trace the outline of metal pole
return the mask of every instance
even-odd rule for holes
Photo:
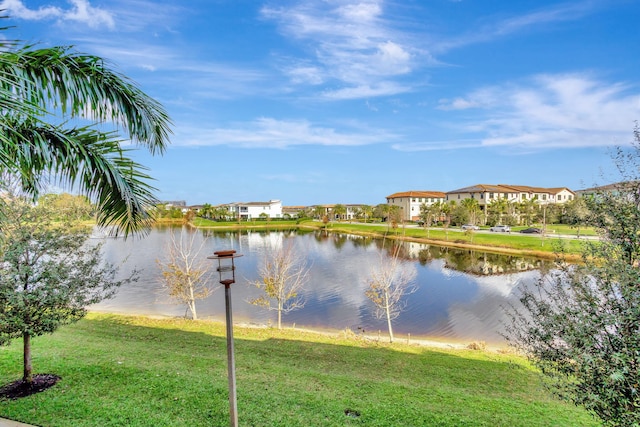
[[[235,370],[233,335],[232,312],[231,307],[231,299],[230,284],[225,284],[226,325],[227,350],[228,368],[228,382],[229,392],[230,414],[230,423],[231,427],[237,427],[238,423],[237,410],[236,387]]]

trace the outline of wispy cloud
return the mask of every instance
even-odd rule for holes
[[[398,138],[394,134],[378,129],[367,129],[338,130],[328,127],[316,126],[305,120],[278,120],[271,118],[260,118],[252,122],[239,124],[235,127],[210,129],[181,127],[177,134],[173,145],[193,146],[226,145],[243,148],[265,148],[282,149],[295,146],[310,145],[333,146],[359,146],[386,142]]]
[[[459,140],[448,140],[426,141],[421,141],[406,143],[396,143],[391,145],[391,148],[398,151],[411,152],[443,151],[448,150],[475,149],[482,148],[478,139],[461,139]]]
[[[513,34],[537,28],[549,24],[566,22],[580,19],[592,12],[598,7],[598,2],[594,0],[588,0],[579,2],[570,2],[552,5],[524,14],[496,20],[476,26],[466,33],[455,37],[443,38],[432,46],[433,50],[440,53],[464,46],[486,42]]]
[[[105,10],[97,7],[93,7],[88,0],[68,0],[70,7],[66,9],[53,6],[42,6],[37,9],[29,9],[22,0],[3,0],[0,4],[0,9],[5,10],[13,18],[28,20],[45,20],[52,19],[60,21],[67,21],[82,23],[92,28],[104,27],[115,28],[115,22],[112,14]]]
[[[546,74],[536,76],[524,82],[483,88],[459,98],[441,101],[440,108],[449,111],[463,111],[468,115],[473,114],[474,119],[459,123],[464,130],[481,136],[478,141],[483,146],[508,146],[524,150],[554,148],[605,147],[614,144],[626,145],[629,141],[634,123],[640,115],[640,88],[633,85],[601,81],[584,74],[568,74],[554,75]],[[439,144],[429,144],[430,148]]]
[[[309,56],[300,65],[287,67],[285,71],[294,83],[318,84],[328,82],[339,82],[343,87],[324,92],[329,98],[340,99],[394,94],[406,91],[406,87],[394,83],[393,78],[411,73],[415,68],[420,51],[409,43],[410,37],[393,27],[384,18],[384,3],[380,0],[364,0],[359,2],[347,1],[326,2],[316,1],[304,2],[290,8],[262,8],[262,15],[266,18],[277,22],[282,33],[295,42],[303,45]]]

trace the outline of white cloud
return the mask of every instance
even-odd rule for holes
[[[384,131],[373,129],[369,130],[357,129],[351,132],[338,130],[333,128],[315,126],[305,120],[278,120],[271,118],[260,118],[252,122],[239,124],[231,128],[221,128],[211,129],[193,128],[189,130],[184,126],[180,126],[172,145],[195,146],[226,145],[243,148],[267,148],[282,149],[294,146],[309,145],[336,146],[359,146],[384,142],[397,137]]]
[[[391,95],[406,91],[406,86],[395,84],[394,77],[415,71],[418,55],[422,55],[421,51],[411,45],[409,36],[402,31],[394,29],[389,21],[384,20],[383,1],[352,1],[324,2],[318,1],[304,2],[290,8],[264,8],[262,12],[263,16],[277,22],[282,32],[288,37],[307,48],[310,55],[305,61],[307,65],[301,69],[286,70],[294,83],[310,83],[315,85],[337,81],[347,88],[330,93],[349,93],[348,98],[367,96]],[[361,90],[364,88],[384,88],[384,90]],[[331,99],[343,99],[343,96],[335,96]],[[392,92],[394,88],[400,92]]]
[[[468,45],[487,42],[495,39],[504,37],[515,33],[519,33],[549,24],[559,23],[569,21],[578,20],[590,13],[597,7],[597,3],[593,1],[583,1],[557,4],[543,7],[535,11],[485,24],[479,27],[474,26],[471,30],[464,34],[453,38],[443,39],[433,45],[432,49],[438,52],[442,52]]]
[[[91,6],[89,0],[68,0],[72,7],[68,9],[63,9],[52,6],[42,6],[37,9],[30,9],[20,0],[3,0],[0,4],[0,9],[5,10],[11,17],[28,20],[37,20],[56,19],[62,21],[71,21],[80,22],[85,24],[92,28],[97,28],[103,26],[110,28],[114,28],[115,24],[112,14],[105,10]]]
[[[441,102],[441,108],[451,110],[463,109],[480,114],[480,118],[462,125],[469,131],[483,133],[482,146],[513,146],[525,148],[561,148],[599,146],[609,146],[613,144],[624,144],[629,141],[634,122],[640,115],[640,88],[620,83],[609,83],[579,74],[558,75],[540,75],[522,83],[484,88],[461,98]]]
[[[491,105],[496,101],[493,99],[494,95],[491,91],[480,90],[470,94],[464,98],[459,97],[452,100],[444,99],[439,100],[438,110],[439,109],[447,111],[454,110],[464,110],[474,108],[481,108],[485,106]]]
[[[323,98],[331,100],[338,100],[353,99],[368,98],[380,96],[394,95],[402,93],[409,92],[411,88],[391,82],[382,82],[372,86],[364,85],[349,87],[333,90],[325,91],[322,95]]]
[[[397,143],[392,145],[391,148],[399,151],[410,152],[432,151],[453,150],[481,148],[479,142],[476,138],[475,140],[451,140],[431,141],[408,143]]]
[[[315,66],[306,66],[302,65],[300,66],[295,66],[291,68],[287,71],[292,83],[297,84],[307,84],[318,85],[324,83],[324,78],[322,70]]]
[[[59,18],[63,13],[61,9],[53,6],[43,6],[34,10],[28,9],[21,0],[3,0],[0,4],[0,9],[6,11],[11,17],[28,20],[39,20],[51,18]]]
[[[113,16],[108,12],[102,9],[93,7],[90,4],[88,0],[70,0],[74,7],[71,10],[64,13],[63,19],[73,21],[84,23],[93,28],[99,27],[103,25],[109,28],[114,28],[115,24]]]
[[[402,46],[390,41],[388,41],[378,45],[378,49],[375,55],[377,64],[377,70],[387,75],[393,75],[402,74],[412,71],[409,65],[411,56]]]

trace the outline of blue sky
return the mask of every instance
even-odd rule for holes
[[[172,144],[162,158],[139,150],[133,158],[148,167],[161,200],[186,200],[188,204],[281,200],[285,206],[332,203],[384,204],[386,195],[407,190],[448,191],[478,183],[583,188],[615,180],[610,149],[631,144],[635,122],[640,119],[640,30],[640,4],[635,0],[528,1],[448,0],[271,0],[191,0],[183,2],[156,0],[2,0],[0,5],[10,16],[8,24],[16,26],[3,36],[44,45],[73,45],[78,51],[103,56],[167,108],[174,122]]]

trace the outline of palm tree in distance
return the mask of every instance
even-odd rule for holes
[[[16,42],[2,42],[0,53],[0,171],[4,179],[15,177],[23,193],[37,199],[47,182],[69,186],[90,197],[97,206],[97,223],[102,226],[114,226],[116,233],[128,234],[146,230],[153,220],[148,211],[157,203],[145,167],[129,158],[123,144],[129,142],[147,148],[152,155],[163,153],[168,145],[171,123],[167,113],[159,103],[144,93],[127,77],[112,70],[103,58],[76,52],[68,47],[37,48],[32,45],[20,45]],[[106,124],[111,124],[114,130],[101,130]],[[122,131],[126,138],[120,136]]]

